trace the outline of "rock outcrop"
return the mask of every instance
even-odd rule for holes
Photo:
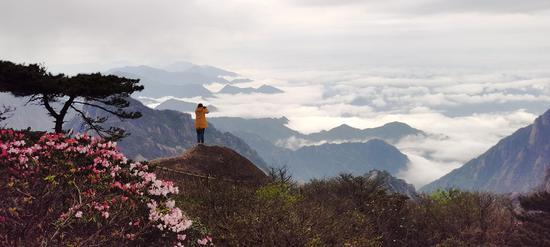
[[[239,154],[235,151],[225,147],[215,146],[198,145],[178,156],[154,160],[150,163],[176,171],[179,171],[191,174],[195,174],[207,177],[212,177],[218,179],[224,179],[249,182],[260,182],[268,180],[266,174],[249,160]]]

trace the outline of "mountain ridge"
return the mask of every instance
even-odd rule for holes
[[[275,87],[269,85],[265,85],[265,84],[257,88],[249,87],[239,87],[227,84],[216,93],[225,94],[249,94],[253,93],[272,94],[282,93],[285,92]]]
[[[142,91],[135,94],[137,95],[151,97],[162,97],[166,96],[183,97],[211,97],[213,93],[203,86],[213,82],[228,84],[233,83],[223,77],[235,77],[239,75],[237,73],[206,65],[197,65],[187,62],[180,62],[167,66],[163,69],[145,65],[119,67],[110,69],[104,73],[136,79],[140,79],[140,83],[146,88]]]
[[[329,143],[316,146],[306,146],[291,152],[286,165],[291,173],[300,181],[306,181],[313,178],[333,177],[341,173],[349,173],[353,175],[361,175],[375,169],[380,170],[385,170],[394,175],[406,167],[409,162],[409,158],[395,147],[382,140],[374,139],[363,143],[351,143],[331,144]]]
[[[545,173],[550,166],[550,109],[536,119],[533,124],[519,129],[512,134],[502,139],[495,145],[481,155],[469,161],[461,167],[454,170],[435,181],[423,187],[421,190],[429,192],[439,188],[443,188],[456,187],[462,189],[488,191],[500,193],[517,192],[526,192],[540,185],[543,181]]]

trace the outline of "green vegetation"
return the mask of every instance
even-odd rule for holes
[[[184,214],[171,197],[179,192],[172,182],[157,179],[153,169],[149,164],[129,160],[116,149],[116,145],[112,142],[85,135],[70,137],[60,134],[0,129],[0,246],[191,246],[206,245],[212,242],[207,230],[197,221]]]
[[[379,182],[360,176],[342,175],[336,178],[321,180],[314,180],[302,185],[297,184],[287,177],[284,171],[273,172],[270,183],[256,186],[237,184],[220,181],[180,181],[181,193],[176,200],[179,207],[186,212],[197,217],[214,235],[216,244],[222,246],[548,246],[548,237],[550,213],[550,197],[549,193],[523,197],[520,201],[530,209],[540,210],[545,207],[546,211],[535,216],[520,210],[509,197],[485,193],[467,192],[454,189],[437,191],[429,195],[423,195],[413,201],[402,195],[388,193]]]
[[[39,65],[21,65],[0,61],[0,92],[9,92],[18,97],[30,97],[30,101],[43,105],[54,119],[56,134],[0,129],[0,236],[0,246],[180,246],[208,245],[212,243],[210,232],[218,246],[534,246],[550,246],[550,192],[542,192],[523,196],[515,201],[506,196],[456,190],[441,190],[413,199],[386,191],[379,180],[372,180],[364,176],[341,175],[335,178],[311,181],[302,185],[293,182],[284,170],[271,170],[269,183],[262,184],[244,184],[218,180],[178,180],[179,190],[169,181],[157,180],[153,167],[146,163],[128,161],[116,148],[112,142],[83,135],[72,137],[61,134],[64,120],[69,109],[76,111],[90,127],[99,134],[106,133],[115,138],[125,135],[119,128],[103,129],[100,124],[106,121],[105,117],[91,119],[74,104],[94,107],[122,118],[139,118],[140,112],[127,112],[122,110],[129,105],[127,98],[132,92],[143,90],[136,80],[98,74],[70,76],[49,74]],[[0,121],[4,120],[11,109],[5,107],[0,113]],[[57,111],[52,103],[62,105]]]

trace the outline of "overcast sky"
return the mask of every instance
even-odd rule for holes
[[[256,81],[247,86],[258,86],[266,82],[286,91],[282,95],[224,95],[209,99],[186,99],[211,103],[221,110],[216,114],[246,117],[288,117],[292,128],[306,133],[331,128],[344,123],[360,128],[375,127],[391,121],[401,121],[433,134],[433,138],[405,141],[397,145],[412,161],[408,170],[399,175],[418,186],[435,179],[482,153],[503,137],[528,124],[550,107],[550,0],[219,0],[47,0],[0,0],[0,59],[29,63],[41,62],[55,72],[89,72],[127,65],[150,65],[159,67],[179,61],[213,65],[239,73]],[[209,85],[210,89],[219,89],[222,85]],[[448,138],[437,138],[441,134]]]
[[[546,0],[362,0],[225,0],[221,1],[199,0],[102,0],[86,1],[64,0],[41,1],[19,0],[0,0],[0,57],[19,62],[44,62],[50,67],[57,68],[61,65],[79,64],[108,66],[115,63],[160,64],[184,60],[232,69],[304,69],[361,68],[369,66],[423,66],[479,68],[547,68],[550,61],[550,1]]]

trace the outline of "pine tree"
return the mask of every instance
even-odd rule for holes
[[[134,92],[143,90],[143,86],[139,85],[139,80],[97,73],[69,76],[62,74],[55,75],[46,71],[43,66],[36,64],[17,64],[7,61],[0,61],[0,92],[8,92],[17,97],[27,97],[29,102],[42,105],[54,119],[54,129],[56,133],[62,133],[64,120],[69,110],[73,110],[79,115],[89,128],[103,137],[115,139],[121,138],[126,135],[122,129],[114,127],[105,128],[100,124],[106,121],[107,117],[95,118],[90,118],[81,110],[81,106],[91,106],[102,110],[122,119],[133,119],[141,117],[140,112],[132,112],[123,110],[130,105],[126,98]]]

